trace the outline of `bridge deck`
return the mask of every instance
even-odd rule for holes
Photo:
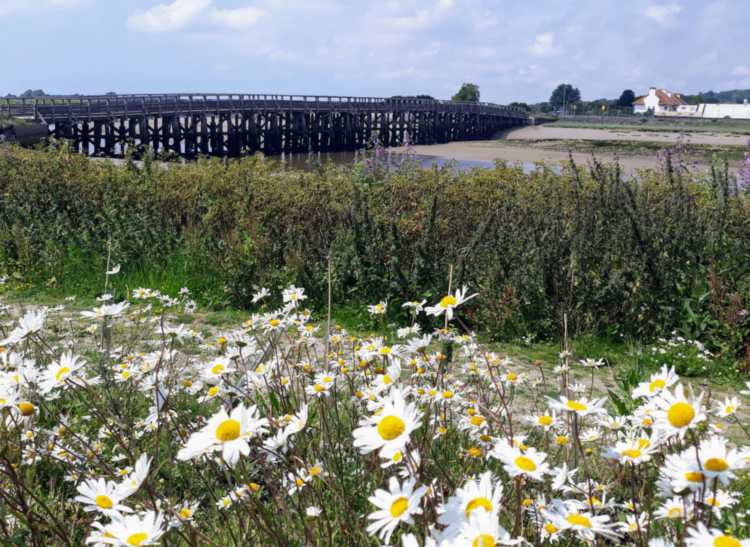
[[[479,140],[488,138],[502,128],[526,123],[527,114],[524,109],[488,103],[474,103],[432,100],[347,97],[187,93],[181,94],[117,95],[0,99],[0,113],[6,112],[13,117],[28,118],[49,126],[50,136],[71,141],[81,153],[115,157],[131,152],[141,154],[146,147],[191,158],[202,154],[222,156],[237,156],[245,152],[276,154],[286,151],[294,152],[355,150],[363,147],[376,135],[385,146],[400,144],[408,139],[417,144],[445,143],[454,140]]]

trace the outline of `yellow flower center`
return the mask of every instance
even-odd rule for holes
[[[517,375],[513,374],[514,373],[510,373],[507,375],[507,379],[511,381],[513,381],[517,380]]]
[[[702,482],[704,477],[702,473],[686,473],[685,476],[686,480],[690,482]]]
[[[728,469],[729,465],[725,460],[718,458],[712,458],[705,462],[704,466],[706,470],[714,472],[722,472]]]
[[[122,377],[123,379],[127,379],[130,375],[130,373],[129,371],[125,371],[124,373],[123,371]]]
[[[268,323],[273,327],[275,327],[279,325],[280,324],[278,320],[274,319],[273,319]]]
[[[676,428],[681,428],[690,424],[695,416],[695,412],[692,406],[683,402],[679,402],[673,405],[672,405],[668,412],[668,420],[671,425]]]
[[[394,518],[398,518],[407,510],[408,506],[408,499],[404,497],[400,497],[393,502],[390,509],[390,513]]]
[[[105,509],[110,509],[113,507],[113,503],[109,497],[102,495],[100,495],[95,498],[95,501],[98,507]]]
[[[238,421],[230,419],[223,422],[216,428],[216,438],[221,441],[224,442],[232,441],[236,439],[240,436],[240,424]]]
[[[473,457],[481,457],[482,455],[482,453],[480,449],[476,448],[472,448],[468,450],[468,454]]]
[[[581,515],[575,514],[571,514],[565,519],[574,526],[583,526],[587,528],[591,528],[592,527],[591,523],[589,519]]]
[[[309,470],[309,474],[312,476],[316,476],[318,475],[323,471],[318,467],[313,467]]]
[[[440,307],[444,308],[448,308],[450,306],[455,306],[457,303],[457,299],[451,296],[445,296],[440,302]]]
[[[227,339],[223,337],[222,337],[218,339],[217,342],[218,345],[222,345],[227,343]]]
[[[539,425],[547,426],[551,425],[553,422],[553,418],[545,415],[546,416],[541,416],[538,420]]]
[[[225,369],[223,365],[218,364],[212,368],[212,373],[214,374],[218,374]]]
[[[726,413],[729,414],[733,413],[736,409],[735,406],[728,406],[725,410]]]
[[[295,482],[296,482],[297,487],[300,487],[304,485],[304,481],[300,478],[297,478]]]
[[[321,392],[325,391],[325,387],[321,385],[316,385],[315,384],[314,389],[317,392]]]
[[[379,422],[377,429],[379,434],[384,440],[389,441],[396,439],[406,430],[405,422],[396,416],[387,416]]]
[[[713,542],[714,547],[740,547],[741,543],[736,539],[730,536],[721,536],[716,538]]]
[[[628,449],[630,450],[626,450],[622,451],[622,455],[628,457],[632,459],[635,459],[642,456],[642,452],[640,450],[634,449]]]
[[[525,471],[535,471],[537,468],[536,464],[530,459],[521,455],[520,457],[516,458],[515,463],[519,468]]]
[[[657,388],[660,389],[665,387],[666,383],[663,379],[658,379],[654,381],[649,385],[649,391],[651,392],[655,392]]]
[[[487,534],[478,535],[473,542],[471,547],[495,547],[495,540],[493,535]]]
[[[35,408],[32,403],[25,402],[27,403],[22,403],[18,405],[18,407],[21,412],[23,416],[29,416],[33,414],[35,410]]]
[[[587,407],[583,404],[576,401],[568,401],[566,405],[569,408],[575,411],[586,411]]]
[[[219,390],[219,388],[217,387],[212,387],[208,392],[208,396],[211,397],[213,397]]]
[[[442,395],[443,395],[443,398],[448,399],[449,399],[453,398],[454,394],[450,391],[444,391]]]
[[[489,435],[485,434],[484,434],[480,436],[480,440],[481,440],[485,442],[489,442],[491,441],[491,437]]]
[[[126,543],[135,547],[139,547],[143,541],[145,541],[148,537],[147,533],[140,532],[129,536]]]
[[[670,517],[677,518],[681,517],[681,509],[679,508],[673,508],[669,510],[668,514]]]
[[[522,503],[523,506],[530,506],[533,504],[533,500],[526,498],[528,499],[524,499]]]
[[[182,384],[183,387],[190,387],[192,386],[192,382],[188,381],[184,381]]]
[[[385,375],[384,376],[384,384],[387,385],[391,384],[393,381],[387,374]]]
[[[60,369],[56,375],[56,378],[59,382],[61,378],[61,376],[70,372],[70,370],[68,367],[64,367]]]
[[[179,517],[182,518],[190,518],[191,514],[190,510],[188,509],[184,509],[179,513]]]
[[[548,524],[543,528],[550,534],[556,533],[558,530],[559,529],[552,524]]]
[[[484,417],[479,416],[475,416],[471,418],[470,423],[475,426],[481,426],[485,421]]]

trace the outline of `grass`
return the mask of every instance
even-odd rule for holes
[[[596,154],[615,154],[621,156],[654,156],[664,150],[666,143],[647,141],[629,141],[604,139],[600,140],[579,140],[541,139],[517,140],[509,139],[502,141],[502,145],[519,146],[525,147],[530,145],[539,148],[551,150],[572,150],[578,152],[584,152]],[[747,148],[743,146],[692,144],[690,146],[694,156],[704,161],[716,158],[733,162],[743,161]]]
[[[569,128],[608,129],[615,129],[619,131],[677,132],[733,133],[734,134],[750,135],[750,123],[746,124],[732,124],[708,121],[703,123],[695,122],[684,122],[684,124],[677,124],[653,125],[647,124],[635,125],[598,123],[585,123],[562,121],[557,121],[549,124],[551,126]]]

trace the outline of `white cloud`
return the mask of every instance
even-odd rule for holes
[[[642,14],[662,24],[668,24],[674,21],[676,14],[682,10],[682,7],[675,3],[672,4],[648,7]]]
[[[212,8],[209,12],[209,16],[213,22],[219,25],[227,27],[231,29],[244,29],[256,25],[265,13],[261,10],[253,7],[246,7],[230,10],[220,10]]]
[[[732,75],[741,76],[750,76],[750,70],[747,66],[743,64],[744,65],[739,65],[734,68],[731,73]]]
[[[130,15],[127,20],[127,25],[130,29],[141,32],[157,33],[174,31],[186,26],[194,20],[211,5],[211,0],[175,0],[172,4],[166,5],[162,4],[145,11],[139,10]]]
[[[544,57],[553,56],[563,52],[562,48],[554,44],[554,33],[548,33],[546,34],[538,35],[536,43],[529,47],[529,51],[535,56]]]
[[[142,32],[156,33],[169,32],[181,29],[197,21],[209,22],[221,27],[232,29],[246,29],[256,24],[266,12],[254,7],[248,7],[223,10],[212,7],[212,0],[176,0],[171,4],[162,4],[145,11],[139,10],[128,16],[127,25],[131,30]],[[70,0],[49,0],[53,1],[72,1]],[[201,19],[202,15],[206,16]]]
[[[456,0],[437,0],[437,5],[438,9],[447,9],[451,8],[454,4]]]

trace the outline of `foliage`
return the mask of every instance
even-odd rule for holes
[[[552,107],[556,109],[559,109],[566,105],[570,105],[581,102],[581,92],[570,84],[560,84],[552,93],[549,102]]]
[[[618,105],[624,107],[629,107],[633,105],[633,103],[636,99],[635,93],[632,90],[628,89],[623,92],[618,100]]]
[[[664,337],[685,325],[683,301],[709,293],[700,303],[701,320],[690,334],[712,350],[744,359],[750,341],[743,325],[727,318],[750,306],[750,206],[722,164],[702,176],[683,171],[668,150],[664,170],[647,170],[626,180],[617,166],[593,162],[588,169],[569,163],[558,171],[543,165],[531,172],[498,161],[494,168],[460,172],[453,165],[425,170],[416,168],[412,157],[382,155],[377,147],[370,148],[348,172],[337,166],[318,166],[311,172],[292,171],[259,156],[227,161],[208,159],[186,164],[158,164],[148,155],[142,165],[91,161],[64,147],[28,151],[13,146],[10,154],[0,161],[0,274],[49,292],[55,287],[77,294],[91,294],[101,289],[90,282],[92,270],[101,269],[111,246],[112,260],[127,265],[128,283],[190,284],[204,304],[220,309],[230,304],[247,307],[254,286],[279,288],[291,283],[307,286],[315,299],[327,294],[329,260],[332,268],[334,303],[355,305],[382,298],[394,301],[443,292],[451,265],[456,283],[469,284],[482,294],[466,308],[471,327],[501,341],[532,333],[555,337],[562,331],[563,313],[570,314],[570,333],[602,333],[617,325],[621,333],[644,338]]]
[[[468,83],[464,83],[461,87],[459,91],[452,97],[451,101],[474,102],[479,102],[480,98],[480,93],[478,85]]]
[[[512,102],[507,106],[511,106],[523,108],[528,111],[532,110],[530,106],[527,103],[523,102]]]
[[[390,97],[392,99],[410,99],[431,100],[435,100],[435,97],[434,97],[430,95],[423,94],[419,95],[408,95],[406,96],[398,95]]]

